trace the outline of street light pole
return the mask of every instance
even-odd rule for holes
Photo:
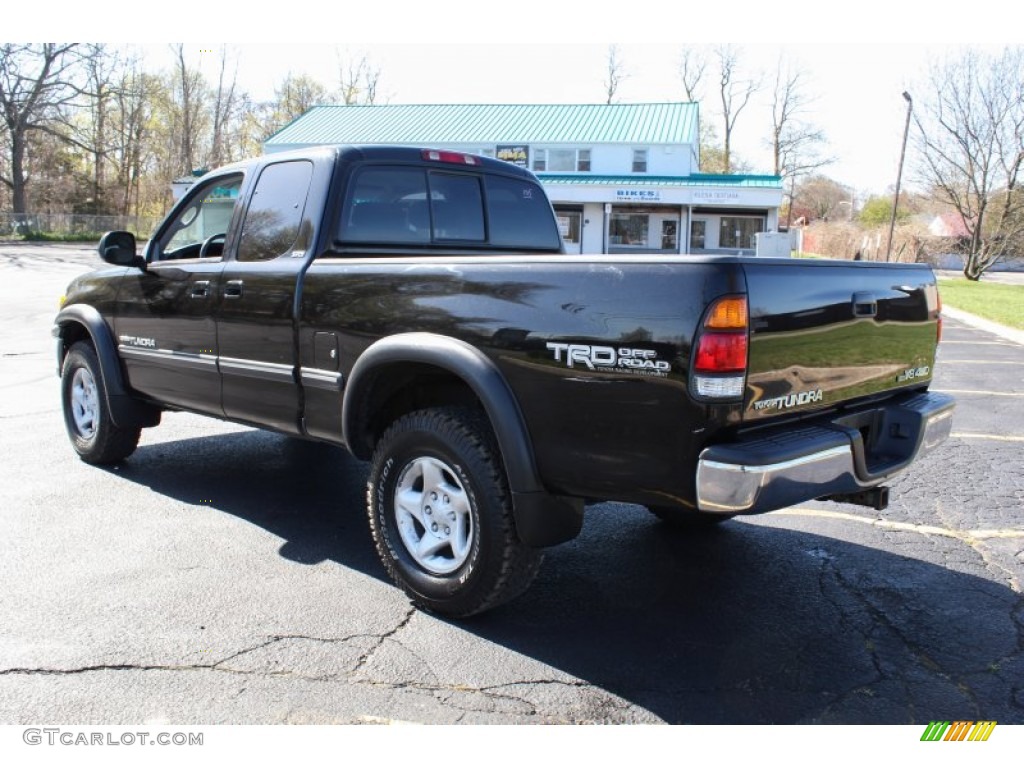
[[[907,114],[903,141],[899,163],[894,197],[892,209],[889,234],[886,257],[887,263],[890,259],[893,240],[901,180],[912,109],[912,99],[909,93],[905,91],[901,94],[907,102]]]

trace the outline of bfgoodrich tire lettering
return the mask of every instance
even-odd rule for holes
[[[467,617],[511,600],[527,588],[539,570],[543,554],[522,544],[515,531],[510,494],[499,454],[488,422],[479,411],[461,408],[440,408],[410,413],[398,419],[383,435],[374,453],[368,487],[368,509],[370,525],[378,555],[390,576],[418,606],[452,617]]]
[[[81,458],[88,463],[101,464],[113,463],[124,459],[136,449],[141,433],[140,427],[119,428],[113,422],[110,415],[105,384],[95,351],[91,345],[85,342],[78,342],[73,345],[65,358],[62,370],[62,404],[66,428],[72,445]]]

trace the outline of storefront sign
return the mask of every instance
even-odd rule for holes
[[[694,191],[693,196],[695,201],[728,201],[739,200],[740,196],[739,192],[735,191]]]
[[[617,189],[615,192],[615,200],[618,202],[630,202],[639,203],[656,202],[661,200],[660,190],[628,189]]]
[[[496,158],[522,167],[528,167],[529,161],[529,147],[525,145],[498,145],[496,148]]]

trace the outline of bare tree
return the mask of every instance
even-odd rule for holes
[[[139,214],[141,205],[140,192],[140,182],[146,160],[152,151],[150,123],[153,110],[154,93],[159,89],[159,79],[143,72],[137,58],[131,57],[125,60],[118,84],[114,92],[114,107],[111,119],[111,150],[109,155],[117,177],[117,208],[119,213],[126,215],[134,208],[135,214]]]
[[[700,102],[701,87],[708,62],[707,56],[703,50],[695,48],[687,48],[682,51],[679,64],[679,74],[687,101],[694,102]]]
[[[739,70],[740,58],[739,51],[730,46],[719,46],[715,52],[718,61],[719,77],[719,94],[721,103],[723,132],[724,174],[732,172],[731,143],[738,117],[748,104],[751,98],[760,88],[760,79],[741,79]]]
[[[822,155],[821,151],[827,142],[824,132],[804,118],[816,99],[806,91],[803,71],[789,68],[780,59],[773,86],[771,144],[773,152],[773,171],[775,175],[789,177],[811,173],[831,163],[834,159]]]
[[[86,77],[86,83],[82,94],[85,98],[84,120],[75,120],[73,115],[68,115],[66,121],[70,135],[79,137],[73,142],[86,149],[91,159],[91,200],[79,208],[97,214],[107,213],[106,194],[106,173],[110,148],[110,133],[109,122],[117,87],[117,70],[120,64],[118,53],[104,44],[86,44],[82,58],[82,68]]]
[[[914,113],[921,180],[960,217],[968,234],[964,272],[967,279],[976,280],[988,269],[1024,244],[1024,200],[1017,185],[1024,160],[1024,48],[1011,46],[998,55],[988,55],[972,50],[932,66],[928,79],[928,93]]]
[[[769,142],[773,153],[773,173],[788,180],[790,204],[787,208],[787,226],[791,223],[797,177],[813,173],[832,162],[833,158],[821,155],[821,151],[826,143],[824,132],[804,119],[815,99],[806,92],[804,80],[804,73],[785,64],[780,57],[777,65],[772,93],[772,124]]]
[[[293,75],[289,73],[275,90],[275,103],[272,131],[277,130],[315,106],[328,102],[332,98],[328,90],[321,82],[307,75]]]
[[[347,105],[363,104],[370,105],[376,103],[381,72],[364,54],[357,57],[346,57],[338,53],[339,91],[340,100]]]
[[[234,159],[229,134],[229,127],[236,117],[239,98],[237,91],[237,60],[235,61],[232,73],[228,77],[228,52],[226,46],[221,46],[217,88],[214,94],[212,109],[212,136],[209,162],[210,166],[219,166]]]
[[[617,45],[612,45],[608,46],[607,60],[606,79],[603,84],[606,92],[606,104],[613,104],[619,88],[623,80],[628,76],[624,68],[623,63],[620,57]]]
[[[687,101],[698,104],[698,108],[702,97],[702,88],[706,72],[709,65],[708,49],[700,47],[684,48],[680,56],[678,69],[681,82]],[[699,124],[699,161],[700,171],[707,173],[725,173],[725,155],[718,138],[717,132],[710,121],[702,120]]]
[[[832,218],[844,218],[847,213],[841,209],[841,203],[848,203],[851,195],[849,188],[830,178],[819,174],[815,174],[806,178],[797,188],[795,197],[801,207],[805,209],[813,219],[822,220],[828,220]]]
[[[176,60],[173,83],[174,87],[174,117],[178,127],[177,133],[179,138],[177,159],[181,172],[190,172],[197,168],[200,152],[202,131],[206,116],[202,110],[206,95],[206,84],[201,73],[187,64],[183,44],[177,44],[174,48]]]
[[[60,128],[61,110],[74,102],[81,92],[74,75],[79,62],[77,44],[19,44],[5,43],[0,46],[0,117],[4,129],[9,165],[0,181],[10,189],[12,210],[16,213],[26,213],[27,196],[26,191],[30,176],[26,163],[28,148],[32,134],[39,132],[50,133],[65,141],[67,136]]]

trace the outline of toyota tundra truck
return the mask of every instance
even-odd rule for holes
[[[702,526],[821,498],[885,509],[890,479],[950,435],[954,401],[930,390],[941,329],[940,304],[933,273],[927,265],[723,256],[565,254],[551,205],[532,173],[502,161],[454,152],[412,148],[335,146],[267,156],[208,173],[177,203],[140,253],[130,232],[108,232],[98,246],[106,267],[73,280],[54,325],[64,418],[73,449],[89,464],[119,463],[135,451],[142,429],[157,426],[163,411],[186,411],[341,446],[368,463],[367,508],[371,535],[386,572],[420,607],[451,617],[467,617],[522,594],[538,572],[544,548],[570,540],[580,532],[586,505],[607,500],[638,504],[676,526]]]

